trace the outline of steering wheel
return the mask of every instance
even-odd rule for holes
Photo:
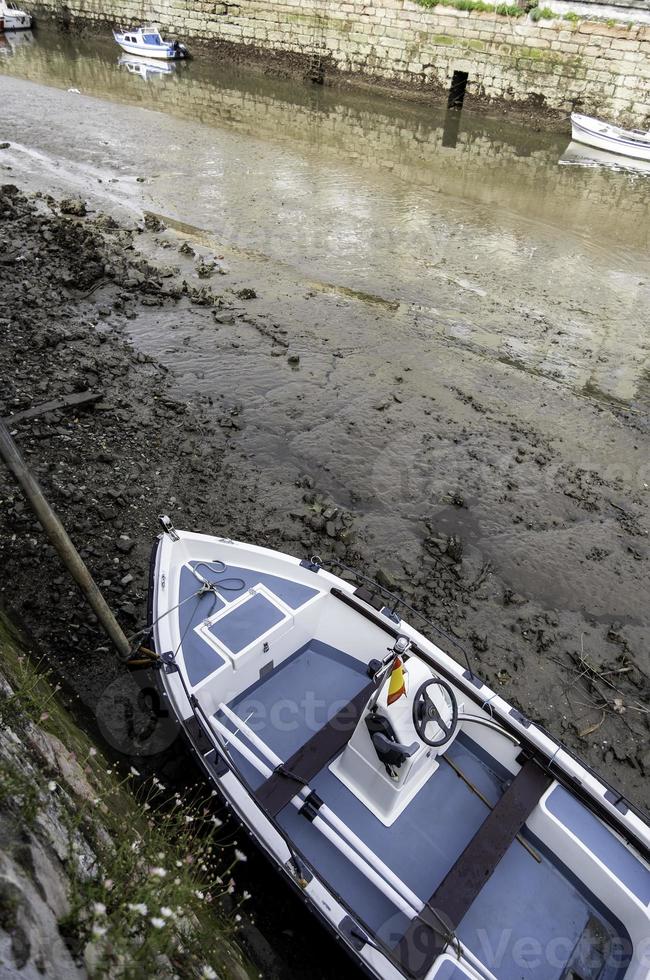
[[[413,723],[417,734],[423,742],[432,747],[439,747],[446,744],[452,737],[458,721],[458,705],[453,690],[447,682],[439,678],[431,678],[423,683],[418,689],[413,702]],[[428,689],[435,686],[442,688],[445,699],[449,702],[452,713],[451,721],[448,725],[427,693]],[[442,733],[438,739],[429,739],[426,734],[427,725],[433,720],[442,728]]]

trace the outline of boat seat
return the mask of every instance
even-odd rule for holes
[[[413,920],[394,951],[402,967],[410,977],[423,978],[447,945],[449,933],[455,931],[541,798],[553,781],[552,777],[532,759],[527,759],[504,793],[437,888],[418,917]]]
[[[370,697],[376,688],[376,681],[372,680],[366,685],[281,766],[277,768],[272,774],[255,792],[256,798],[270,816],[274,819],[280,812],[301,789],[305,783],[309,783],[345,746],[352,736]]]

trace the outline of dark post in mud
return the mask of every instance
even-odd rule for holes
[[[33,510],[67,569],[77,583],[114,646],[122,659],[127,660],[131,651],[130,644],[60,521],[45,498],[40,487],[17,448],[7,427],[0,418],[0,455],[20,486]]]

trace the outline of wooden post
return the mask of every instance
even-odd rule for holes
[[[16,479],[38,519],[69,572],[77,583],[121,658],[125,660],[129,657],[131,650],[129,642],[60,521],[45,498],[40,487],[17,448],[6,425],[0,419],[0,455]]]

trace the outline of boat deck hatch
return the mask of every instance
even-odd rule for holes
[[[248,599],[219,619],[209,627],[210,633],[214,636],[233,653],[237,654],[248,646],[256,639],[287,618],[285,613],[260,593],[256,593]]]

